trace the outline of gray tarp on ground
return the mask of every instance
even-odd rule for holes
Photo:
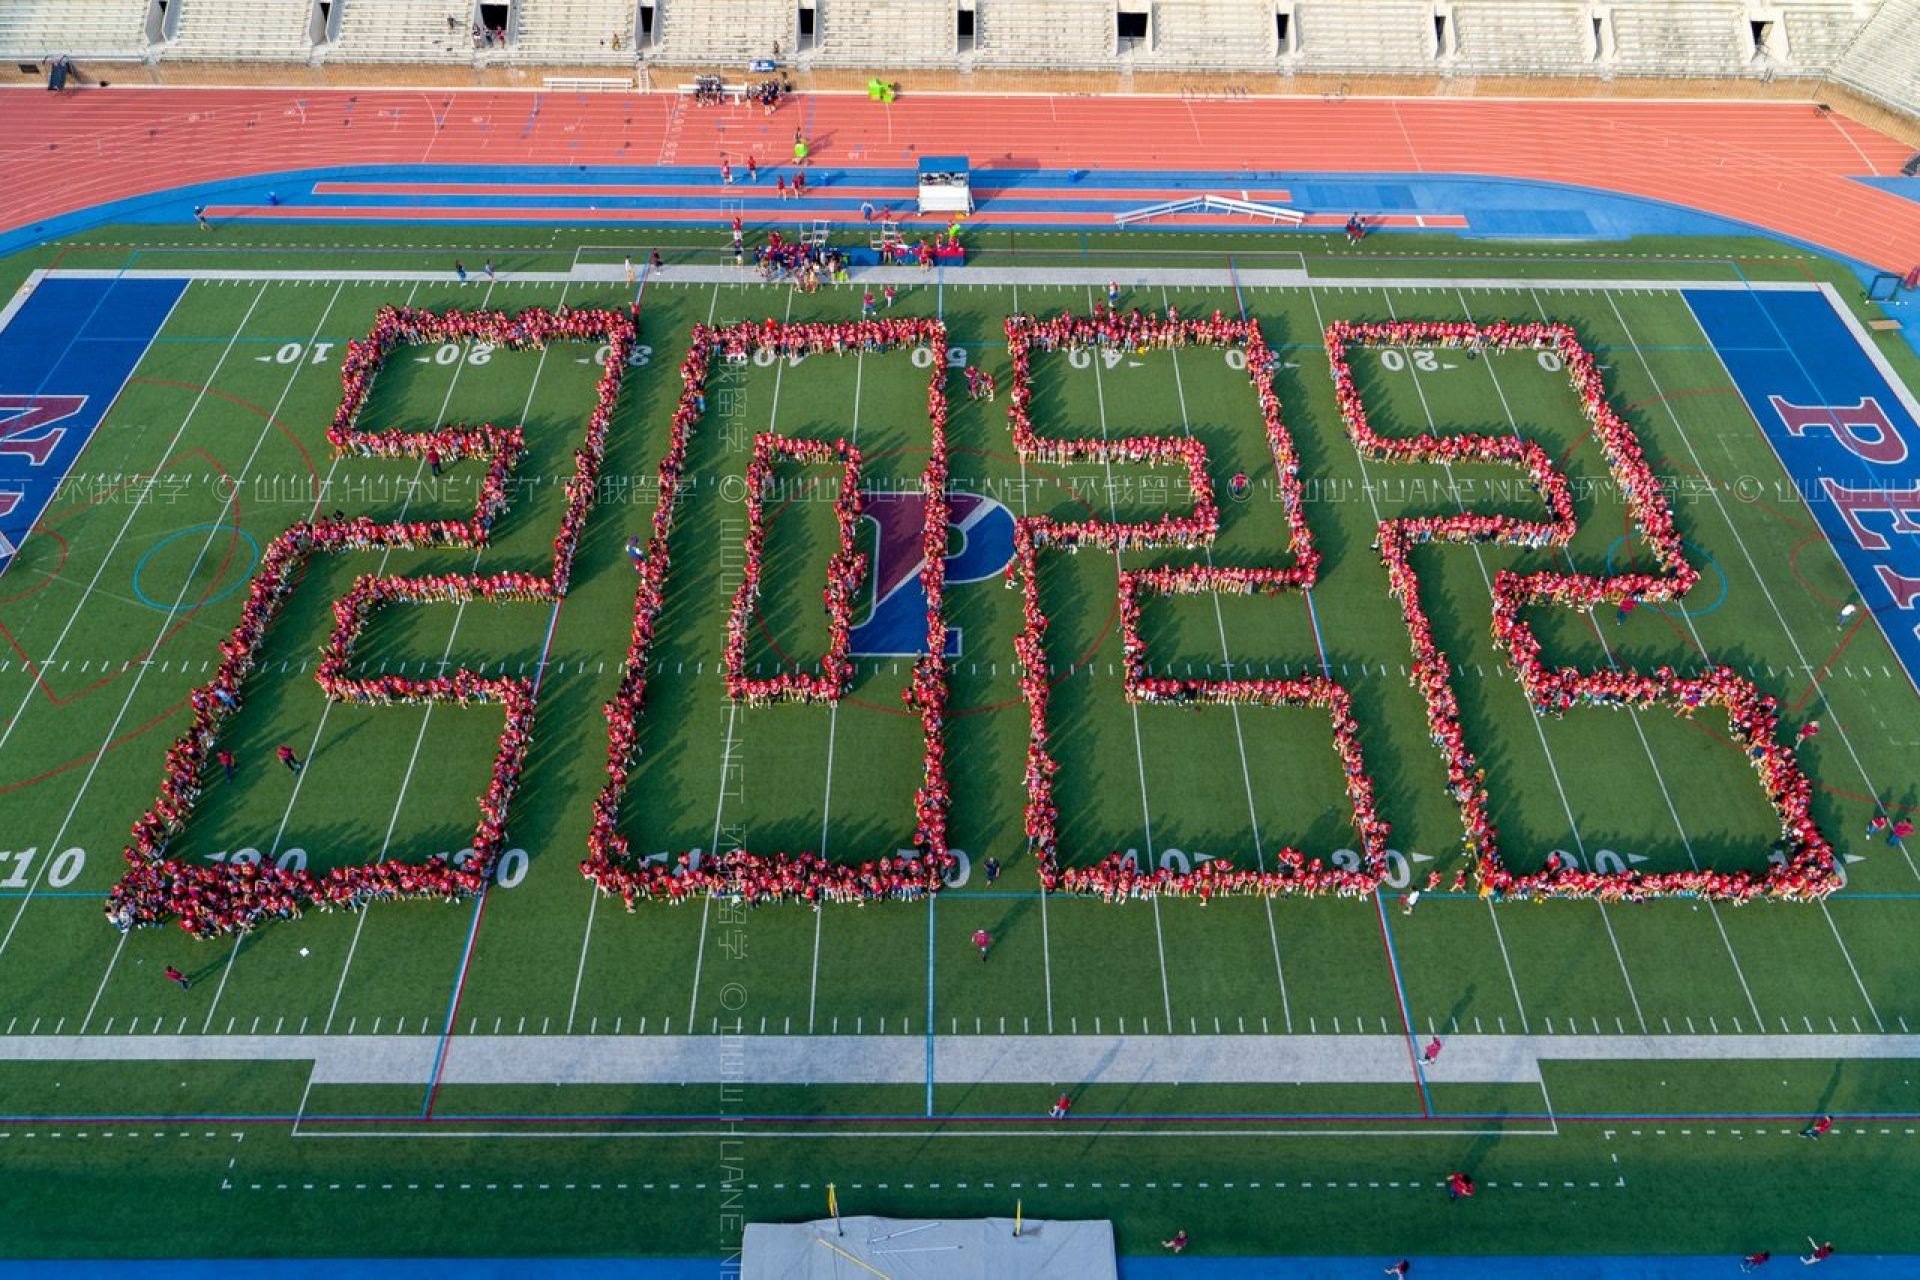
[[[843,1218],[838,1234],[832,1219],[798,1224],[749,1224],[744,1233],[741,1280],[870,1280],[877,1275],[899,1280],[1118,1280],[1112,1227],[1108,1221],[1024,1221],[1017,1239],[1012,1218],[928,1220],[851,1216]]]

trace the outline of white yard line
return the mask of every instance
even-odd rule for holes
[[[1583,865],[1588,865],[1589,859],[1559,771],[1544,733],[1538,713],[1522,691],[1516,685],[1528,722],[1533,726],[1569,826],[1569,830],[1580,852]],[[1641,1030],[1646,1031],[1646,1022],[1605,904],[1595,900],[1617,959]],[[1439,430],[1425,395],[1411,351],[1402,350],[1411,379],[1430,430],[1439,435]],[[1489,598],[1493,595],[1491,577],[1485,565],[1484,550],[1475,542],[1473,548],[1480,574]],[[1442,463],[1442,469],[1447,477],[1457,507],[1462,511],[1466,509],[1451,465]],[[1390,294],[1382,290],[1391,318],[1399,319]],[[1369,479],[1369,501],[1374,502]]]
[[[1141,797],[1146,864],[1150,871],[1156,864],[1141,733],[1137,705],[1129,703]],[[1170,983],[1165,951],[1160,895],[1154,894],[1152,902],[1163,997],[1163,1007],[1169,1034],[1172,1030]],[[1102,369],[1104,349],[1096,345],[1090,364],[1095,373],[1096,394],[1103,441],[1110,439],[1105,408]],[[1102,458],[1107,479],[1110,519],[1117,518],[1117,504],[1110,460]],[[1114,556],[1116,574],[1124,569],[1122,554],[1116,549]],[[1090,312],[1095,302],[1090,285],[1087,293]]]
[[[84,1034],[103,996],[111,976],[123,951],[131,931],[122,931],[111,956],[109,964],[104,972],[92,1001],[79,1027],[80,1034]]]
[[[714,823],[707,853],[709,857],[717,856],[733,748],[739,701],[729,698],[727,723],[724,741]],[[688,1017],[688,1032],[693,1033],[707,935],[710,921],[712,897],[703,894],[700,932],[697,946]],[[771,400],[768,431],[776,432],[779,397],[788,360],[782,356],[775,360],[775,380]],[[794,295],[797,290],[789,290],[783,323],[790,322]]]
[[[1697,871],[1702,869],[1660,766],[1645,732],[1639,708],[1628,707],[1630,718],[1691,865]],[[1706,904],[1724,945],[1758,1028],[1764,1029],[1766,1025],[1715,902],[1710,897]],[[1488,352],[1481,359],[1514,436],[1520,438],[1518,423],[1498,378],[1494,353]],[[1618,670],[1619,664],[1593,610],[1587,610],[1586,618],[1610,666]],[[1460,290],[1457,294],[1463,313],[1471,323],[1474,319],[1464,292]],[[1562,548],[1570,570],[1574,569],[1571,557]]]
[[[312,766],[334,701],[326,698],[305,758],[306,766],[295,775],[294,786],[268,856],[276,855],[304,782]],[[382,860],[390,847],[400,809],[417,764],[419,752],[434,706],[428,702],[378,856]],[[361,903],[356,913],[356,923],[329,1012],[327,1026],[331,1026],[371,904]],[[468,366],[464,358],[454,366],[436,421],[444,422],[462,371]],[[396,519],[403,522],[419,489],[424,460],[419,461]],[[465,608],[464,601],[458,607],[441,664],[442,670],[450,656]],[[548,353],[543,349],[521,418],[530,413],[534,393]],[[394,548],[386,547],[381,553],[376,575],[384,574]],[[488,306],[494,286],[490,282],[483,295],[481,308]],[[477,550],[468,572],[476,572],[483,550]],[[342,457],[338,454],[328,474],[329,482]],[[408,293],[407,305],[411,305],[417,286]],[[241,940],[236,940],[233,954],[236,958]],[[226,982],[223,974],[221,991]],[[220,997],[216,991],[215,1006]]]
[[[829,708],[829,740],[825,758],[823,812],[817,855],[824,859],[828,851],[834,759],[837,739],[837,715],[839,703],[837,698]],[[817,1002],[819,961],[824,914],[823,904],[815,903],[816,924],[809,991],[808,1027],[811,1034],[814,1026]],[[857,445],[860,417],[860,401],[863,388],[864,348],[856,356],[856,384],[849,443]]]
[[[1049,893],[1041,887],[1038,891],[1042,930],[1043,956],[1043,987],[1045,998],[1047,1035],[1054,1032],[1053,994],[1051,987],[1051,960],[1048,903]],[[1022,455],[1019,459],[1020,477],[1019,495],[1022,521],[1030,516],[1027,460]],[[1015,313],[1019,314],[1018,282],[1014,281],[1012,302]],[[1031,857],[1033,844],[1030,839],[1027,843],[1027,852]]]
[[[1256,811],[1255,795],[1251,783],[1250,770],[1238,702],[1229,702],[1249,815],[1250,829],[1259,869],[1265,871],[1264,849]],[[1271,896],[1263,895],[1262,901],[1268,926],[1286,1032],[1292,1032],[1290,1007]],[[1233,679],[1231,656],[1218,592],[1209,592],[1221,645],[1226,679]],[[1171,358],[1177,395],[1181,411],[1183,432],[1192,438],[1191,421],[1184,395],[1184,383],[1179,364],[1177,346],[1167,348]],[[1206,562],[1211,568],[1213,559],[1210,545],[1204,549]],[[1171,305],[1168,292],[1162,289],[1162,308]]]
[[[204,388],[147,474],[147,483],[140,488],[119,530],[86,586],[82,590],[67,620],[42,663],[43,668],[57,658],[65,641],[76,623],[85,604],[96,588],[106,568],[140,512],[160,473],[184,434],[205,394]],[[3,749],[24,713],[36,690],[35,682],[30,681],[21,701],[0,734],[0,749]],[[151,351],[152,346],[169,323],[180,302],[192,290],[188,287],[183,289],[166,315],[156,327],[132,372],[136,373]],[[216,375],[232,348],[231,342],[213,371]],[[100,418],[102,428],[113,406],[109,405]],[[241,323],[242,327],[253,312],[251,307]],[[21,293],[16,300],[24,303],[26,295]],[[128,383],[133,379],[130,372]]]
[[[146,660],[139,663],[122,704],[93,758],[54,838],[43,847],[53,849],[59,848],[95,777],[148,671],[152,669],[151,660]],[[204,401],[206,394],[238,342],[240,335],[267,291],[264,285],[235,329],[207,381],[203,386],[175,434],[174,441],[178,441]],[[184,604],[199,564],[198,558],[192,571],[184,576],[174,605],[167,611],[153,640],[145,651],[150,655],[164,639],[168,628]],[[0,955],[4,955],[42,880],[42,875],[50,859],[36,868],[34,878],[19,906],[15,912],[4,937],[0,937]],[[244,467],[236,475],[236,485],[243,483],[251,463],[274,426],[270,422],[264,426]],[[217,521],[216,527],[210,529],[207,542],[200,551],[202,558],[217,534]],[[157,467],[141,497],[151,490],[153,478],[157,478]],[[128,517],[129,525],[140,504],[137,500]],[[102,559],[101,570],[105,567],[108,559]],[[168,452],[169,457],[172,449],[171,443]],[[33,692],[30,684],[29,695]]]
[[[1785,618],[1765,576],[1761,574],[1744,539],[1727,510],[1718,488],[1710,483],[1706,486],[1768,603],[1803,670],[1812,678],[1815,672]],[[1709,474],[1652,369],[1650,363],[1611,297],[1608,304],[1641,366],[1701,477]],[[1817,684],[1819,698],[1879,812],[1887,812],[1879,799],[1880,793],[1869,776],[1842,721],[1826,696],[1824,684]],[[1871,1015],[1884,1030],[1884,1024],[1824,898],[1818,903]],[[1686,621],[1703,656],[1708,654],[1691,614],[1684,614]],[[1716,348],[1715,356],[1730,384],[1735,382]],[[1904,844],[1901,851],[1918,879],[1920,874]],[[1537,290],[1533,291],[1537,308],[1542,305]],[[1700,324],[1688,305],[1689,314],[1698,328]],[[1897,379],[1890,379],[1891,385],[1901,385]]]

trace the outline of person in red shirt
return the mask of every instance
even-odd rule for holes
[[[993,940],[990,934],[984,929],[976,929],[971,937],[972,945],[978,950],[980,957],[983,961],[987,960]]]
[[[221,765],[226,781],[232,781],[235,776],[235,759],[230,750],[222,749],[216,753],[216,761]]]
[[[1831,1116],[1823,1115],[1816,1118],[1805,1128],[1801,1132],[1801,1136],[1813,1140],[1817,1140],[1831,1130],[1833,1123]]]
[[[1188,1241],[1188,1233],[1183,1229],[1179,1229],[1171,1238],[1162,1241],[1163,1248],[1167,1249],[1176,1254],[1182,1253],[1187,1245]]]
[[[1877,814],[1870,818],[1866,833],[1866,838],[1875,839],[1887,831],[1890,825],[1888,817],[1883,814]]]
[[[1071,1095],[1063,1091],[1058,1097],[1050,1110],[1050,1118],[1057,1119],[1065,1118],[1070,1110],[1072,1103]]]
[[[1636,595],[1627,595],[1619,604],[1616,615],[1616,625],[1624,623],[1633,611],[1638,607],[1640,602]]]
[[[183,991],[190,989],[190,979],[174,965],[167,965],[163,973],[167,979],[178,984]]]
[[[1743,1273],[1750,1273],[1759,1267],[1771,1261],[1771,1252],[1763,1250],[1745,1256],[1741,1263],[1741,1269]]]
[[[1819,721],[1815,720],[1802,725],[1798,732],[1798,739],[1803,742],[1817,735],[1821,728]]]
[[[1462,1198],[1470,1198],[1475,1194],[1476,1188],[1472,1179],[1462,1171],[1449,1174],[1447,1181],[1450,1200],[1456,1201]]]
[[[1812,1265],[1823,1261],[1832,1256],[1835,1250],[1831,1242],[1816,1244],[1812,1237],[1808,1237],[1809,1244],[1812,1248],[1812,1252],[1808,1255],[1803,1256],[1801,1260],[1804,1265]]]
[[[1384,1274],[1399,1277],[1403,1280],[1408,1276],[1411,1268],[1410,1260],[1404,1259],[1384,1269]]]
[[[1430,1064],[1437,1060],[1443,1047],[1440,1039],[1435,1035],[1425,1047],[1423,1053],[1423,1062]]]
[[[1910,820],[1902,819],[1892,825],[1889,843],[1894,843],[1903,841],[1912,835],[1914,830],[1914,825]]]
[[[276,754],[281,763],[287,767],[290,772],[298,773],[303,766],[290,746],[283,744],[276,749]]]

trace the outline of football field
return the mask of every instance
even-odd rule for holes
[[[1116,236],[985,246],[966,269],[898,272],[884,318],[937,318],[948,344],[716,362],[672,490],[660,484],[694,327],[857,320],[865,281],[802,293],[721,264],[692,231],[630,285],[608,234],[474,230],[500,274],[456,281],[436,232],[269,228],[176,247],[177,232],[132,229],[13,260],[8,286],[36,271],[0,333],[12,399],[68,397],[68,417],[13,422],[0,447],[45,447],[0,596],[0,1139],[86,1196],[20,1179],[0,1192],[20,1255],[170,1253],[235,1213],[262,1224],[249,1252],[708,1252],[727,1248],[728,1219],[817,1216],[832,1180],[847,1211],[1112,1216],[1129,1252],[1185,1225],[1201,1252],[1713,1252],[1846,1231],[1855,1251],[1912,1249],[1910,1229],[1871,1201],[1912,1184],[1920,1045],[1920,864],[1869,822],[1920,806],[1915,637],[1875,611],[1833,537],[1899,531],[1911,512],[1833,493],[1800,445],[1885,442],[1859,405],[1910,420],[1920,361],[1897,336],[1871,333],[1850,275],[1765,241],[1641,242],[1582,251],[1407,237],[1348,254],[1317,238]],[[524,765],[483,893],[305,912],[209,939],[106,920],[126,848],[273,541],[303,520],[465,520],[484,496],[484,462],[344,454],[329,444],[346,354],[389,305],[434,311],[635,310],[636,327],[566,591],[556,601],[451,599],[378,609],[352,649],[356,676],[524,678],[536,700]],[[1342,423],[1325,333],[1337,321],[1571,325],[1663,488],[1697,584],[1630,610],[1527,606],[1546,663],[1582,671],[1732,671],[1775,699],[1840,886],[1811,900],[1504,900],[1481,889],[1379,545],[1383,523],[1466,512],[1538,519],[1542,495],[1510,464],[1398,462],[1357,449]],[[1477,434],[1537,441],[1568,480],[1578,530],[1562,545],[1419,543],[1408,555],[1509,870],[1771,873],[1788,862],[1780,821],[1724,711],[1587,707],[1537,714],[1492,623],[1499,574],[1651,572],[1645,534],[1556,351],[1384,343],[1348,349],[1355,387],[1382,437]],[[472,340],[399,345],[375,374],[360,431],[524,426],[502,513],[483,548],[378,547],[306,557],[221,737],[232,775],[214,765],[167,859],[325,873],[384,860],[467,862],[504,723],[501,706],[330,701],[314,679],[343,598],[363,575],[546,573],[610,353],[590,339],[521,350]],[[1015,531],[1031,520],[1153,523],[1196,510],[1191,478],[1168,465],[1026,456],[1011,433],[1008,317],[1091,313],[1113,282],[1121,309],[1256,322],[1320,567],[1310,590],[1153,595],[1137,620],[1152,675],[1206,681],[1320,678],[1346,690],[1385,843],[1370,859],[1323,707],[1130,702],[1118,573],[1160,565],[1269,570],[1295,564],[1288,495],[1240,345],[1033,350],[1030,415],[1041,438],[1197,440],[1220,520],[1207,546],[1038,552],[1059,865],[1269,871],[1300,860],[1381,875],[1378,893],[1099,897],[1044,891],[1026,814],[1032,707],[1014,652],[1024,627]],[[904,701],[927,635],[920,538],[931,449],[929,385],[945,362],[948,869],[939,893],[856,904],[606,897],[582,876],[640,581],[628,547],[672,501],[671,552],[617,825],[635,866],[697,869],[740,849],[856,864],[913,855],[924,726]],[[837,545],[841,467],[781,460],[759,493],[760,590],[743,594],[756,437],[846,442],[864,498],[846,692],[831,702],[750,706],[727,695],[728,620],[746,597],[745,673],[816,672],[834,637],[821,595]],[[1465,1219],[1441,1189],[1463,1167],[1483,1188]],[[1817,1148],[1794,1136],[1817,1113],[1841,1117]],[[966,366],[996,379],[995,400],[968,398]],[[1809,1220],[1756,1207],[1788,1195]],[[90,1234],[105,1205],[125,1234]]]

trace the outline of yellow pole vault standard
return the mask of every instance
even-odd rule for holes
[[[1016,1238],[1020,1237],[1022,1226],[1022,1202],[1017,1199],[1016,1204],[1016,1213],[1014,1229],[1013,1233]]]
[[[844,1235],[838,1210],[835,1184],[830,1182],[827,1191],[827,1200],[829,1213],[835,1222],[837,1235]]]

